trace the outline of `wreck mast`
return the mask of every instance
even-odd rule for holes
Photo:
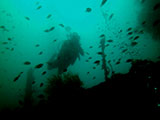
[[[102,52],[101,50],[102,54],[101,53],[102,57],[102,69],[104,70],[105,80],[106,82],[108,80],[109,68],[107,66],[106,61],[105,48],[105,37],[104,33],[101,37],[100,45]]]

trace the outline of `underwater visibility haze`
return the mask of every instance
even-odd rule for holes
[[[160,108],[160,85],[158,78],[160,63],[160,0],[0,0],[0,111],[4,112],[17,111],[35,111],[43,109],[44,105],[49,110],[48,106],[54,106],[53,101],[63,106],[67,106],[61,101],[66,101],[70,103],[76,104],[75,100],[84,103],[90,103],[88,107],[92,106],[91,101],[96,98],[101,99],[106,96],[108,103],[104,100],[96,103],[107,103],[105,107],[112,108],[117,108],[112,104],[108,104],[117,101],[123,106],[126,102],[128,107],[129,101],[135,100],[139,97],[140,101],[135,102],[137,106],[141,105],[142,109],[147,109],[149,111],[158,111]],[[126,101],[121,100],[122,96]],[[128,93],[126,93],[125,89],[128,89]],[[147,101],[145,103],[141,101]]]

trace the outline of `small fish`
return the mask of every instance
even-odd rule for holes
[[[42,50],[40,53],[39,51],[39,55],[42,55],[43,54]]]
[[[146,23],[146,21],[144,21],[143,20],[142,25],[145,25]]]
[[[89,73],[91,72],[87,72],[87,76]]]
[[[36,9],[38,10],[42,8],[41,4],[40,7],[39,5]]]
[[[86,60],[86,62],[89,62],[89,60]]]
[[[14,48],[11,48],[11,51],[14,51]]]
[[[92,57],[87,58],[90,59],[92,59]]]
[[[45,97],[43,96],[45,95],[41,94],[37,96],[38,98],[43,99]]]
[[[43,67],[43,64],[41,63],[37,65],[36,64],[35,68],[39,68]]]
[[[99,65],[100,64],[100,60],[97,60],[93,63]]]
[[[41,45],[37,44],[36,43],[35,47],[39,47]]]
[[[107,40],[107,42],[113,42],[113,40],[109,39],[111,40]]]
[[[124,49],[123,51],[122,49],[122,53],[126,52],[128,49]]]
[[[41,83],[40,86],[41,87],[45,84]]]
[[[93,46],[88,47],[91,48],[93,48]]]
[[[13,39],[9,37],[8,40],[9,41],[11,41]]]
[[[94,79],[92,80],[96,79],[95,75],[92,79]]]
[[[29,61],[24,62],[25,65],[30,65],[32,63]]]
[[[17,77],[15,77],[13,81],[15,82],[20,78],[23,73],[24,72],[20,72]]]
[[[64,27],[64,25],[63,24],[59,24],[59,26]]]
[[[120,30],[119,33],[123,32],[123,30]]]
[[[103,7],[101,6],[106,5],[104,4],[108,1],[106,0],[102,0],[100,7]]]
[[[21,100],[18,101],[19,105],[24,105],[24,102]]]
[[[93,10],[90,8],[86,8],[86,12],[91,12]]]
[[[25,19],[29,21],[30,19],[30,18],[26,16]]]
[[[109,20],[111,20],[113,18],[114,14],[113,13],[109,16]]]
[[[106,44],[105,47],[108,47],[109,45],[110,44]]]
[[[9,31],[3,24],[1,27],[0,25],[0,29],[2,29],[4,31],[10,32]]]
[[[44,30],[44,32],[49,32],[55,29],[55,27],[51,27],[51,28]]]
[[[48,30],[51,31],[55,29],[55,27],[52,27]]]
[[[102,52],[97,52],[97,54],[102,55]]]
[[[84,52],[88,55],[90,54],[88,52]]]
[[[106,37],[104,36],[106,35],[102,34],[98,37],[102,38],[100,37]]]
[[[47,14],[49,15],[45,18],[49,19],[52,15],[51,14]]]
[[[133,39],[133,35],[132,37],[129,37],[129,40],[132,40]]]
[[[155,27],[159,25],[160,25],[160,19],[156,20],[153,22],[153,27]]]
[[[131,59],[129,59],[125,61],[128,62],[126,63],[134,61]]]
[[[132,41],[131,46],[134,46],[138,44],[137,42],[133,42]]]
[[[160,3],[157,3],[153,8],[154,11],[160,8]]]
[[[145,31],[141,30],[137,33],[142,34],[144,34],[144,32]]]
[[[93,69],[96,69],[96,67],[93,67]]]
[[[32,84],[35,84],[35,81],[32,81]]]
[[[127,31],[131,31],[132,29],[130,26],[127,30]]]
[[[48,72],[45,71],[41,73],[43,74],[41,75],[44,75]]]
[[[115,65],[120,64],[120,59],[121,61],[120,57],[116,63],[117,64]]]
[[[67,72],[67,68],[66,67],[63,71],[63,72]]]
[[[7,42],[2,42],[2,44],[6,45],[7,44],[9,43]]]
[[[134,32],[130,32],[126,35],[132,35],[133,33]]]
[[[137,36],[133,39],[136,40],[140,38],[141,37]]]
[[[45,32],[49,32],[49,30],[47,29],[45,30],[43,31]]]

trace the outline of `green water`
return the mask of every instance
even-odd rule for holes
[[[66,40],[69,33],[76,32],[80,37],[80,43],[85,53],[85,55],[76,60],[76,62],[68,67],[67,71],[79,75],[80,79],[84,83],[83,87],[88,88],[96,85],[104,81],[104,72],[102,68],[102,62],[98,65],[93,63],[97,60],[101,60],[102,56],[96,53],[101,51],[100,42],[100,35],[104,34],[106,37],[106,45],[105,52],[107,61],[111,61],[110,63],[114,72],[117,73],[127,73],[131,67],[130,63],[126,62],[127,59],[145,59],[155,61],[157,61],[160,54],[160,49],[159,38],[155,39],[150,31],[146,30],[146,28],[141,26],[141,15],[145,19],[145,15],[146,13],[145,8],[151,0],[146,3],[142,3],[142,0],[109,0],[101,7],[100,7],[102,0],[26,0],[1,0],[0,3],[0,72],[0,108],[9,107],[14,107],[18,105],[17,100],[22,99],[24,96],[25,84],[26,86],[27,71],[32,67],[34,70],[35,83],[32,88],[36,91],[35,94],[43,92],[43,87],[39,87],[39,84],[43,82],[44,86],[47,79],[52,75],[57,73],[57,69],[48,70],[46,62],[54,55],[58,54],[62,44]],[[35,65],[42,63],[44,65],[39,69],[34,69]],[[132,35],[128,35],[128,28],[132,28]],[[17,81],[14,82],[14,78],[18,76],[22,72],[23,72]],[[52,26],[55,29],[49,32],[45,32],[46,29],[50,29]],[[158,24],[158,29],[155,33],[160,34],[160,24]],[[31,65],[24,65],[25,61],[30,61]],[[133,40],[137,35],[140,38]],[[86,11],[87,8],[91,8],[90,11]],[[132,45],[134,41],[137,45]],[[41,74],[46,71],[45,75]],[[107,41],[109,40],[114,40],[111,42]],[[134,37],[131,40],[130,37]],[[120,63],[116,62],[120,61]]]

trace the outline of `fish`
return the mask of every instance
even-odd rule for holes
[[[91,12],[93,10],[90,8],[86,8],[86,12]]]
[[[133,39],[133,35],[132,37],[129,37],[129,40],[132,40]]]
[[[141,37],[137,36],[133,39],[136,40],[140,38]]]
[[[97,54],[102,55],[104,53],[100,52],[97,52]]]
[[[132,41],[131,46],[134,46],[138,44],[137,42],[133,42]]]
[[[120,62],[121,58],[120,57],[116,63],[117,64],[115,65],[120,64]]]
[[[49,15],[45,18],[49,19],[52,15],[51,14],[47,14]]]
[[[36,69],[43,67],[43,64],[41,63],[35,66],[35,68],[38,68]]]
[[[45,71],[41,73],[43,74],[41,75],[44,75],[48,72]]]
[[[25,16],[25,19],[29,21],[31,19],[29,17]]]
[[[13,81],[15,82],[20,78],[23,73],[24,72],[20,72],[18,75],[18,76],[15,77]]]
[[[92,57],[87,58],[90,59],[92,59]]]
[[[86,60],[86,62],[89,62],[89,60]]]
[[[92,79],[94,79],[92,80],[96,79],[95,75]]]
[[[55,29],[55,27],[52,27],[48,30],[51,31]]]
[[[156,26],[160,25],[160,19],[158,19],[153,22],[153,27],[157,27]]]
[[[59,24],[59,26],[64,27],[64,25],[63,24]]]
[[[106,37],[104,36],[106,35],[102,34],[98,37],[102,38],[100,37]]]
[[[123,51],[122,49],[122,53],[126,52],[128,49],[124,49]]]
[[[41,87],[45,84],[43,83],[41,83],[40,86]]]
[[[19,105],[24,105],[24,102],[21,100],[18,101]]]
[[[29,61],[24,62],[25,65],[30,65],[32,63]]]
[[[7,44],[9,43],[7,42],[2,42],[2,44],[6,45]]]
[[[56,42],[57,40],[58,39],[54,39],[53,42]]]
[[[90,72],[87,72],[88,75]]]
[[[55,29],[54,25],[53,27],[49,28],[50,29],[45,29],[44,32],[49,32]]]
[[[96,69],[96,67],[93,67],[93,69]]]
[[[9,41],[11,41],[13,39],[9,37],[8,40]]]
[[[1,27],[0,25],[0,29],[2,29],[4,31],[10,32],[9,31],[3,24]]]
[[[130,32],[126,35],[132,35],[133,33],[134,32]]]
[[[126,63],[134,61],[131,59],[129,59],[125,61],[128,62]]]
[[[127,30],[127,31],[131,31],[132,29],[130,26]]]
[[[109,39],[111,40],[107,40],[107,42],[113,42],[113,40]]]
[[[36,9],[38,10],[42,8],[41,4],[40,7],[39,5]]]
[[[146,21],[144,21],[143,20],[142,25],[145,25],[146,23]]]
[[[160,8],[160,3],[157,3],[153,8],[154,12],[155,11]]]
[[[35,84],[35,81],[32,81],[32,84]]]
[[[45,95],[41,94],[37,96],[38,98],[43,99],[45,97],[43,96]]]
[[[93,63],[99,65],[100,64],[100,60],[97,60]]]
[[[113,18],[114,14],[113,12],[109,17],[109,21],[110,20]]]
[[[42,55],[43,54],[42,50],[40,53],[39,51],[39,55]]]
[[[11,48],[11,51],[14,51],[14,48]]]
[[[108,0],[102,0],[100,7],[104,6],[107,1]]]
[[[91,48],[93,48],[93,46],[88,47]]]
[[[35,47],[39,47],[41,45],[37,44],[36,43]]]

